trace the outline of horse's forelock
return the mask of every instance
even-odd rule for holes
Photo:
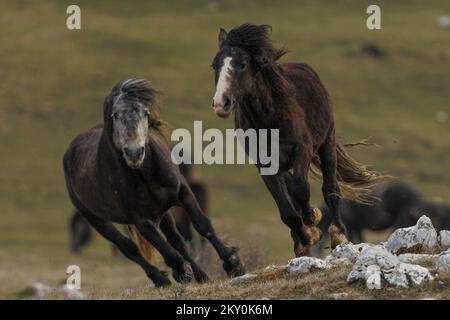
[[[230,30],[224,42],[224,45],[241,48],[257,60],[265,58],[275,61],[288,52],[284,48],[280,49],[275,48],[270,37],[272,27],[269,25],[257,25],[246,23]]]

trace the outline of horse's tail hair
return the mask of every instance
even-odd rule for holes
[[[340,189],[340,197],[349,199],[356,202],[364,204],[371,204],[379,199],[373,194],[373,189],[378,183],[394,178],[391,176],[372,170],[367,166],[356,161],[347,153],[346,148],[349,147],[374,145],[366,140],[363,140],[352,143],[345,144],[337,143],[336,147],[337,163],[337,178]],[[312,172],[314,176],[320,176],[321,174],[318,169],[320,168],[320,160],[316,157],[313,162]]]
[[[145,239],[134,225],[131,225],[127,227],[130,235],[130,237],[137,246],[141,254],[149,263],[153,262],[153,261],[155,257],[155,248]]]

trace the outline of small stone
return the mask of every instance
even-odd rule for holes
[[[237,277],[234,278],[230,280],[230,283],[234,285],[237,284],[243,283],[254,279],[257,277],[257,274],[244,274],[244,275]]]
[[[439,242],[441,249],[447,250],[446,249],[450,248],[450,231],[446,230],[441,230],[439,233]]]
[[[439,16],[437,22],[438,20],[438,26],[442,28],[450,28],[450,16]]]
[[[401,272],[406,274],[409,281],[411,283],[415,285],[421,285],[426,282],[432,281],[434,279],[427,268],[418,265],[414,265],[405,263],[400,263],[399,268],[400,272]]]
[[[287,265],[286,270],[289,275],[297,275],[309,272],[316,269],[326,269],[330,266],[323,260],[318,258],[310,257],[301,257],[295,258],[289,261]]]
[[[332,250],[332,254],[330,255],[336,259],[346,259],[354,263],[359,256],[360,254],[359,250],[350,242],[346,242],[337,246]]]
[[[448,251],[443,252],[440,254],[436,264],[436,268],[439,272],[448,271],[450,270],[450,250],[446,250]]]
[[[381,289],[381,271],[379,266],[375,265],[370,265],[372,266],[367,267],[366,275],[366,285],[369,290],[374,290],[374,289],[378,290]]]
[[[348,293],[344,292],[340,293],[334,293],[329,295],[329,297],[335,300],[342,300],[347,298],[348,297]]]
[[[52,291],[51,287],[40,282],[35,282],[25,289],[22,293],[23,294],[27,296],[33,296],[39,298],[43,298],[52,292]]]
[[[284,265],[277,265],[273,264],[264,268],[264,272],[269,272],[284,271],[286,270],[286,266]]]
[[[417,222],[415,226],[407,228],[401,228],[394,231],[389,238],[386,244],[386,248],[390,251],[397,254],[406,253],[426,253],[435,251],[438,245],[437,237],[437,233],[433,226],[431,221],[427,216],[423,215]]]
[[[68,299],[73,300],[79,300],[86,299],[87,297],[87,295],[83,292],[77,289],[74,289],[68,286],[68,285],[64,285],[59,288],[58,293],[62,295]]]

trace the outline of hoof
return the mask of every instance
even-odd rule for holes
[[[223,262],[223,267],[229,277],[237,277],[245,274],[246,272],[244,267],[239,258],[237,254],[234,254],[228,258],[228,260]]]
[[[177,282],[182,283],[186,283],[191,282],[194,278],[194,274],[191,266],[189,262],[184,262],[183,266],[183,270],[184,271],[180,272],[176,270],[173,270],[173,274],[172,272],[173,277]]]
[[[313,222],[314,226],[316,226],[321,222],[322,218],[322,213],[320,209],[318,208],[313,208]]]
[[[197,271],[193,273],[196,281],[200,284],[205,283],[210,281],[208,280],[210,280],[208,276],[205,272],[201,271]]]
[[[348,242],[348,240],[345,234],[341,231],[340,231],[338,227],[332,224],[329,228],[328,230],[331,240],[331,249],[333,249],[340,244],[347,242]]]
[[[171,283],[168,277],[167,276],[166,272],[161,272],[161,275],[159,275],[154,279],[152,279],[153,283],[154,283],[155,287],[159,288],[160,287],[165,287],[171,285]]]
[[[310,239],[309,244],[309,246],[312,246],[319,242],[322,236],[322,232],[319,228],[315,227],[311,226],[313,227],[306,226],[305,228],[307,233],[308,234]]]

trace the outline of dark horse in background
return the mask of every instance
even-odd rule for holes
[[[311,169],[323,179],[323,195],[331,213],[331,224],[329,228],[332,248],[347,240],[345,227],[339,215],[339,201],[342,196],[364,201],[370,195],[371,187],[386,177],[365,167],[352,159],[346,152],[343,145],[336,141],[334,122],[331,103],[328,93],[315,71],[305,63],[279,63],[278,61],[287,51],[283,49],[275,49],[269,37],[271,26],[244,24],[233,29],[228,33],[222,28],[219,33],[219,50],[212,63],[215,74],[216,91],[212,103],[215,113],[220,117],[226,118],[235,112],[235,127],[243,129],[279,129],[279,172],[275,175],[262,175],[262,179],[273,197],[279,209],[282,221],[290,228],[294,244],[294,251],[297,256],[308,254],[309,248],[320,239],[321,233],[317,226],[321,217],[320,210],[312,208],[310,204],[310,186],[307,178]],[[260,170],[262,165],[258,158],[257,166]]]
[[[421,193],[413,186],[403,181],[395,180],[381,183],[374,187],[373,194],[378,200],[373,201],[370,205],[345,199],[341,201],[339,209],[340,214],[347,229],[349,240],[354,243],[358,243],[363,242],[362,232],[366,230],[379,231],[391,228],[397,229],[411,226],[415,224],[421,215],[427,215],[431,219],[434,226],[438,231],[443,230],[450,230],[450,207],[443,203],[426,201]],[[329,210],[326,205],[322,205],[321,210],[323,214],[323,218],[318,227],[325,233],[331,221],[331,216]],[[324,246],[323,239],[317,246],[316,252],[320,253]]]
[[[75,210],[69,220],[69,248],[72,253],[78,254],[92,241],[92,228],[88,222],[79,212]],[[194,178],[192,173],[193,169],[191,164],[185,164],[183,163],[179,165],[180,171],[188,183],[203,212],[208,216],[208,194],[206,184],[202,181]],[[190,249],[195,252],[196,250],[196,246],[191,221],[187,212],[182,207],[176,206],[169,210],[169,214],[173,216],[177,229],[185,241],[190,245]],[[200,243],[200,248],[203,248],[204,244],[204,238],[201,236]],[[117,254],[117,247],[113,246],[113,255]],[[152,259],[153,255],[150,250],[149,252],[148,259]]]
[[[117,230],[113,223],[132,225],[134,234],[145,240],[160,252],[166,264],[172,268],[174,279],[180,282],[190,281],[193,275],[198,282],[208,281],[208,277],[190,256],[181,235],[177,231],[172,216],[166,213],[170,208],[177,205],[183,207],[189,215],[196,230],[204,237],[209,240],[222,260],[225,271],[231,276],[243,274],[244,270],[235,248],[224,245],[217,236],[209,220],[203,213],[188,184],[176,165],[171,160],[171,153],[162,133],[162,123],[159,119],[155,107],[156,92],[145,79],[129,79],[115,85],[104,101],[104,123],[78,136],[73,140],[65,154],[63,161],[66,183],[70,198],[74,206],[99,233],[114,244],[126,257],[140,265],[156,286],[170,285],[170,281],[165,273],[158,269],[143,257],[136,243]]]

